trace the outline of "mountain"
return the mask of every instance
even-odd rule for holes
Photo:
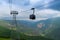
[[[60,5],[60,0],[53,0],[55,1],[51,2],[49,8],[51,9],[60,11],[60,8],[59,10],[60,6],[59,3]]]
[[[42,37],[43,36],[47,36],[45,37],[51,38],[55,40],[60,40],[60,17],[55,17],[57,18],[52,18],[45,20],[38,21],[37,24],[39,24],[41,26],[40,24],[42,24],[42,27],[40,29]]]
[[[12,30],[8,27],[11,27],[10,23],[9,23],[6,21],[0,21],[0,39],[3,40],[10,40],[11,35],[11,31],[12,31],[14,30]],[[52,40],[52,39],[40,36],[31,36],[20,32],[19,36],[20,34],[20,40]],[[8,26],[8,24],[9,24],[9,25]],[[15,29],[14,31],[15,32]]]
[[[36,35],[39,35],[43,33],[43,34],[47,34],[49,32],[44,32],[46,31],[50,29],[50,28],[54,28],[53,29],[57,27],[52,27],[52,25],[56,23],[54,23],[55,19],[57,21],[56,19],[60,20],[58,19],[60,18],[49,18],[51,19],[37,21],[36,22],[32,21],[24,20],[17,20],[18,25],[22,32],[28,33],[29,34],[30,33]],[[12,22],[12,20],[5,20],[11,24]],[[56,25],[57,25],[58,24],[56,24]],[[37,34],[35,34],[35,33],[36,33]]]
[[[50,19],[49,20],[41,20],[41,21],[37,21],[35,22],[35,21],[29,21],[29,20],[17,20],[17,23],[21,32],[29,34],[29,35],[40,35],[41,33],[44,32],[44,30],[46,30],[46,28],[48,28],[48,25],[51,24],[49,22],[50,21]],[[13,24],[16,24],[12,20],[5,20],[6,22],[9,22],[11,24],[13,23]],[[49,23],[49,24],[48,24]]]
[[[60,30],[59,32],[60,28],[60,17],[55,17],[57,18],[52,18],[45,20],[36,21],[36,22],[24,20],[17,20],[18,24],[19,28],[20,26],[20,31],[26,34],[27,35],[39,35],[43,36],[54,39],[55,40],[60,40]],[[8,19],[8,21],[9,21],[9,20]],[[11,22],[11,21],[10,20],[10,22]]]
[[[26,34],[33,35],[40,35],[39,31],[38,30],[36,22],[24,20],[17,20],[18,26],[18,27],[20,30],[20,32],[22,32]],[[13,24],[12,20],[4,20],[7,22],[11,24]],[[15,23],[14,22],[14,24],[15,24]]]
[[[53,23],[49,24],[49,29],[48,27],[45,31],[46,36],[50,38],[53,38],[55,40],[60,40],[60,18],[55,18],[50,20],[53,20],[51,22]]]

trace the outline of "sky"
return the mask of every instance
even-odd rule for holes
[[[44,20],[50,18],[60,17],[60,0],[11,0],[13,1],[10,0],[10,3],[9,0],[0,0],[0,20],[1,18],[5,18],[5,19],[13,16],[9,14],[11,13],[10,12],[11,10],[18,11],[20,13],[17,15],[17,19],[21,20],[21,19],[25,20],[29,20],[29,15],[33,14],[32,13],[32,10],[29,9],[34,8],[35,8],[36,21],[37,20]]]

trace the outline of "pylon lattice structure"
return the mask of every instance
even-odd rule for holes
[[[12,25],[14,26],[11,26],[12,31],[11,32],[11,39],[14,40],[20,40],[20,35],[19,28],[17,24],[16,16],[18,15],[18,11],[14,11],[14,9],[12,12],[12,0],[9,0],[9,4],[10,2],[9,6],[10,12],[11,10],[10,14],[13,15]],[[29,9],[33,11],[33,14],[32,14],[28,17],[33,20],[35,20],[35,14],[34,16],[35,10],[35,8],[31,8],[33,9]],[[21,11],[24,12],[25,12],[25,11]],[[25,10],[27,11],[29,10]]]
[[[20,40],[20,36],[18,27],[16,17],[17,14],[18,16],[18,11],[11,11],[10,15],[11,13],[13,16],[12,24],[15,25],[11,27],[12,31],[11,32],[11,36],[12,40]]]

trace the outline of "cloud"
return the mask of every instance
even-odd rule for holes
[[[48,7],[48,8],[60,11],[60,1],[55,1],[51,3],[50,4]]]
[[[60,17],[60,11],[51,9],[48,8],[48,9],[43,9],[49,6],[49,3],[52,2],[52,0],[48,0],[48,1],[46,0],[44,1],[44,0],[36,0],[35,2],[34,0],[30,0],[30,1],[26,0],[26,4],[25,4],[25,1],[21,1],[22,2],[20,6],[19,3],[15,4],[14,3],[12,4],[13,7],[11,8],[12,10],[15,10],[19,12],[19,15],[17,15],[17,19],[24,19],[24,20],[29,20],[29,15],[31,15],[32,14],[32,11],[30,10],[29,11],[25,11],[26,10],[30,9],[31,7],[37,7],[36,10],[35,14],[37,18],[36,18],[36,20],[45,20],[49,18],[52,18],[52,17]],[[3,18],[3,17],[13,17],[10,15],[9,3],[3,0],[1,0],[1,2],[0,2],[0,18]],[[42,10],[40,10],[40,6],[43,7],[41,8]],[[25,12],[22,12],[22,11],[25,11]],[[19,1],[16,0],[17,2]],[[28,5],[26,5],[28,3]],[[42,3],[40,4],[40,3]],[[46,4],[48,4],[46,5]],[[42,5],[44,5],[42,6]],[[29,2],[29,3],[28,2]],[[23,5],[22,5],[23,4]]]
[[[49,18],[60,17],[60,11],[49,9],[37,10],[37,8],[35,13],[36,17],[36,20],[45,20]],[[21,19],[19,18],[25,19],[29,19],[29,15],[33,13],[30,11],[28,12],[26,12],[19,15],[23,15],[18,18]]]
[[[8,6],[11,6],[11,4],[9,5],[10,4],[4,1],[1,1],[0,4],[1,2],[0,9],[0,18],[12,17],[10,14],[11,9],[12,10],[20,12],[18,13],[20,14],[16,16],[19,17],[22,19],[27,19],[25,18],[29,17],[29,15],[31,12],[32,11],[22,12],[21,11],[29,10],[27,9],[14,4],[12,4],[12,8]]]
[[[36,14],[39,19],[40,17],[43,18],[51,18],[60,14],[60,11],[49,9],[45,9],[41,10],[38,10]]]
[[[1,2],[0,7],[0,16],[3,17],[8,16],[6,17],[10,16],[10,9],[13,10],[20,11],[20,9],[23,9],[13,4],[11,5],[13,5],[12,8],[9,8],[9,4],[4,1],[1,1],[0,4]]]
[[[33,1],[35,0],[30,0],[30,5],[33,5],[31,6],[39,9],[44,8],[45,8],[49,6],[49,2],[50,3],[55,0],[39,0]]]
[[[1,3],[0,6],[0,17],[5,16],[7,15],[5,14],[9,12],[8,4],[6,5],[7,4],[3,1],[0,2]]]

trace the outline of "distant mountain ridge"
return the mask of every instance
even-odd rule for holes
[[[43,20],[35,22],[24,20],[17,20],[18,24],[18,26],[19,24],[21,28],[23,28],[21,31],[25,32],[29,34],[30,33],[36,35],[39,35],[44,34],[44,36],[51,38],[55,40],[60,40],[60,30],[59,32],[60,28],[60,17],[55,17],[57,18],[52,18],[45,20]],[[7,21],[9,22],[10,21],[11,24],[11,21],[10,20]],[[35,33],[36,33],[37,34],[35,34]]]

